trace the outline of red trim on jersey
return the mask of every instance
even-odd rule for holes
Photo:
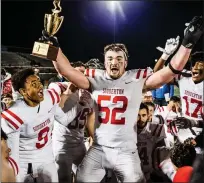
[[[57,97],[57,103],[59,103],[60,99],[60,97],[58,93],[57,93],[55,89],[51,89],[55,94]]]
[[[66,90],[66,88],[62,83],[58,82],[57,84],[63,92],[63,90]]]
[[[89,69],[86,69],[85,74],[88,78],[89,76]]]
[[[14,171],[16,173],[17,176],[19,172],[19,169],[17,164],[16,161],[13,158],[10,157],[8,159],[12,167],[14,169]],[[15,166],[15,169],[14,166]],[[15,170],[16,169],[16,171]],[[16,172],[17,171],[17,172]]]
[[[55,104],[55,100],[53,95],[51,91],[49,89],[48,91],[51,97],[53,105]]]
[[[164,111],[164,107],[163,106],[161,107],[162,111]]]
[[[18,116],[8,109],[4,112],[6,112],[12,116],[14,118],[21,124],[23,124],[23,122]]]
[[[136,79],[139,79],[141,73],[141,69],[140,68],[137,72],[136,77]]]
[[[158,105],[158,109],[160,113],[161,111],[161,109]]]
[[[147,76],[147,67],[144,71],[143,78],[146,78]]]
[[[2,117],[7,121],[8,121],[16,130],[20,127],[16,124],[10,119],[6,116],[5,117],[4,113],[2,113],[1,116]]]
[[[92,69],[92,78],[96,77],[95,76],[95,69]]]

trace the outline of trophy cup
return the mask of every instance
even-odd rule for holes
[[[60,5],[60,0],[54,0],[53,3],[53,4],[55,8],[51,10],[54,13],[50,14],[45,14],[44,21],[44,28],[46,32],[47,32],[49,36],[52,36],[56,34],[61,26],[64,18],[63,16],[59,17],[59,13],[60,13],[62,9]],[[58,52],[58,48],[52,45],[52,43],[48,41],[40,42],[41,41],[36,41],[34,44],[33,50],[32,51],[32,55],[44,58],[45,59],[56,61],[57,56]]]

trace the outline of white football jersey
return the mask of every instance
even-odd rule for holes
[[[70,98],[65,102],[63,110],[65,112],[67,112],[72,109],[75,105],[77,109],[76,115],[72,117],[74,118],[73,119],[72,122],[67,126],[62,125],[58,123],[55,123],[54,125],[53,138],[53,142],[56,141],[56,143],[61,142],[64,144],[62,148],[68,149],[66,147],[72,146],[74,144],[78,144],[83,142],[84,140],[84,128],[87,121],[87,117],[93,110],[93,102],[91,103],[87,103],[84,105],[80,104],[79,101],[79,93],[78,91],[73,94],[72,94]],[[53,148],[54,146],[59,144],[53,144]],[[92,101],[91,96],[91,95],[89,95],[89,96]],[[89,93],[86,91],[85,91],[85,92]]]
[[[152,72],[151,68],[131,70],[125,72],[119,79],[113,79],[103,70],[86,69],[85,74],[88,78],[91,84],[92,95],[95,105],[94,110],[96,114],[96,121],[95,126],[96,128],[94,138],[94,143],[105,146],[110,147],[121,147],[132,148],[136,146],[137,140],[137,136],[134,131],[134,124],[137,117],[141,101],[142,101],[142,90],[146,79]]]
[[[204,101],[203,94],[204,84],[203,82],[196,84],[193,82],[192,77],[184,77],[180,75],[179,75],[177,79],[179,85],[181,101],[182,103],[182,113],[184,117],[191,119],[198,120],[202,120],[201,115],[201,111],[203,114],[203,99]],[[184,71],[182,72],[186,72],[188,71]]]
[[[1,113],[1,122],[2,128],[8,136],[8,143],[11,148],[11,154],[14,159],[18,162],[25,163],[31,162],[34,163],[46,163],[54,161],[52,150],[51,139],[52,132],[54,124],[54,119],[66,125],[71,122],[69,118],[69,114],[65,114],[61,109],[58,104],[60,100],[60,97],[56,91],[52,90],[44,90],[44,99],[39,105],[35,107],[31,107],[26,104],[22,99],[17,100],[14,105],[9,108]]]
[[[202,120],[201,113],[203,113],[203,99],[204,101],[203,94],[203,87],[204,83],[203,82],[196,84],[193,82],[192,77],[185,77],[181,75],[178,75],[178,76],[176,79],[179,85],[181,102],[182,104],[182,116],[183,116],[190,119],[198,120]],[[188,129],[180,129],[177,135],[180,142],[184,142],[187,138],[192,137],[194,138],[203,130],[200,128],[193,127],[192,130]],[[189,74],[192,72],[185,70],[181,71]],[[193,129],[193,134],[192,132]]]
[[[161,106],[157,108],[157,112],[156,110],[154,115],[158,115],[157,114],[162,116],[164,120],[165,123],[164,124],[168,127],[167,132],[167,133],[171,133],[171,130],[169,129],[169,125],[172,120],[179,116],[179,115],[171,110],[172,111],[169,111],[167,106]]]
[[[155,149],[157,142],[158,142],[166,138],[165,129],[164,130],[164,125],[160,124],[156,124],[149,122],[147,124],[141,132],[137,132],[138,141],[137,145],[141,162],[141,166],[144,173],[144,174],[151,173],[153,169],[152,165],[153,161],[152,156],[153,150]],[[135,126],[135,131],[136,129],[136,124]]]

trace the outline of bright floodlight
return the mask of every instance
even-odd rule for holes
[[[119,2],[115,1],[109,1],[108,4],[110,10],[113,14],[115,12],[117,3]]]
[[[125,20],[125,16],[124,12],[122,8],[122,2],[118,1],[106,1],[106,4],[109,11],[114,15],[116,14],[117,11]]]

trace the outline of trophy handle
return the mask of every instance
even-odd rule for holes
[[[55,21],[54,26],[53,28],[54,32],[52,32],[52,35],[56,34],[60,28],[64,19],[64,16],[58,17],[58,14],[54,14],[54,23]]]

